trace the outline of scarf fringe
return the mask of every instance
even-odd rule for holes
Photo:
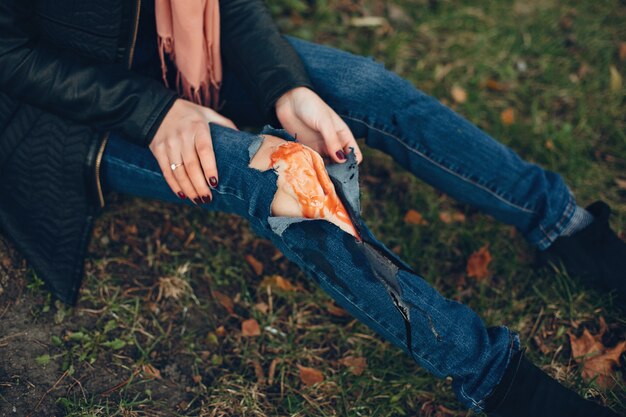
[[[197,104],[217,110],[219,103],[219,94],[222,83],[215,80],[214,75],[214,69],[207,65],[206,78],[202,80],[199,86],[194,86],[177,68],[176,73],[176,87],[179,94],[184,98]],[[169,88],[169,84],[167,78],[167,66],[165,56],[167,54],[170,60],[175,63],[175,54],[174,50],[173,39],[169,37],[163,38],[159,35],[158,42],[159,55],[161,62],[161,66],[162,78],[165,86]]]

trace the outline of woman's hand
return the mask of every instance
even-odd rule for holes
[[[354,148],[358,162],[362,162],[362,154],[351,131],[343,120],[313,91],[305,87],[297,87],[282,95],[276,103],[276,114],[283,127],[292,135],[297,134],[298,141],[324,156],[328,156],[336,162],[344,162],[350,147]]]
[[[209,122],[215,123],[238,130],[236,126],[232,121],[209,108],[203,107],[182,99],[178,99],[169,110],[156,133],[149,147],[159,164],[165,179],[173,192],[183,199],[187,197],[197,204],[210,202],[212,198],[210,187],[216,187],[218,183],[218,176],[216,163],[209,126]],[[172,166],[177,166],[173,171]]]

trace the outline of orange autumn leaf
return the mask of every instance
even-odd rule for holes
[[[409,224],[420,225],[424,225],[428,224],[421,214],[413,209],[409,209],[405,215],[404,220],[405,223]]]
[[[488,79],[485,83],[485,87],[489,90],[498,92],[502,92],[506,91],[510,88],[507,84],[497,81],[493,79]]]
[[[467,98],[467,92],[462,88],[458,86],[453,86],[451,90],[451,95],[454,101],[457,103],[461,104],[466,102]]]
[[[366,358],[362,357],[347,356],[347,357],[340,359],[339,363],[349,368],[351,373],[358,376],[362,374],[367,367],[367,363]]]
[[[242,336],[247,337],[253,337],[258,336],[261,334],[260,329],[258,322],[254,319],[247,319],[249,320],[244,320],[241,325]]]
[[[159,370],[150,364],[145,364],[141,366],[141,371],[145,379],[160,379],[162,378]]]
[[[227,310],[229,314],[234,314],[234,304],[232,299],[228,296],[227,295],[213,289],[212,293],[213,297]]]
[[[328,313],[334,316],[339,317],[345,317],[350,315],[343,309],[337,306],[333,303],[328,301],[326,305]]]
[[[586,328],[580,337],[576,337],[572,332],[568,332],[574,360],[582,366],[582,378],[587,381],[594,379],[599,386],[606,388],[612,387],[615,383],[614,378],[610,375],[614,372],[614,368],[620,364],[620,357],[626,350],[626,341],[619,342],[616,346],[608,348],[602,342],[602,337],[608,328],[602,316],[600,319],[600,330],[596,335],[592,335]]]
[[[250,255],[246,255],[245,259],[247,263],[251,266],[256,275],[260,276],[262,274],[264,267],[263,263],[256,259],[254,256]]]
[[[279,290],[291,292],[292,291],[296,291],[297,289],[292,283],[283,277],[279,275],[271,275],[273,276],[266,277],[261,281],[260,286],[263,288],[270,286],[273,290]]]
[[[500,116],[501,120],[504,125],[510,125],[514,123],[515,121],[515,113],[514,109],[509,107],[503,111],[502,111]]]
[[[261,302],[255,304],[255,309],[259,311],[264,314],[265,314],[269,311],[269,307],[267,303],[263,302]]]
[[[224,337],[226,335],[226,331],[224,325],[220,326],[215,330],[215,334],[220,337]]]
[[[467,261],[466,270],[468,277],[473,277],[479,280],[481,280],[489,277],[488,267],[492,259],[492,257],[488,249],[487,244],[478,250],[471,254]]]
[[[626,61],[626,42],[620,42],[619,48],[619,52],[618,53],[620,61]]]
[[[444,223],[449,224],[453,222],[461,222],[459,223],[465,222],[466,219],[464,214],[460,212],[446,211],[444,211],[439,213],[439,219]]]
[[[311,386],[324,380],[324,377],[321,371],[313,368],[307,367],[302,366],[298,365],[299,370],[300,374],[300,379],[302,383],[308,386]]]

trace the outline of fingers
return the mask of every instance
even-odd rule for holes
[[[350,152],[351,148],[354,150],[356,159],[358,164],[362,163],[363,156],[354,136],[351,131],[347,125],[339,116],[335,114],[334,119],[337,133],[344,152],[347,156]]]
[[[199,158],[205,183],[208,183],[213,188],[217,187],[219,179],[211,134],[210,129],[207,123],[204,123],[197,131],[195,143],[195,150]]]
[[[193,168],[193,163],[189,158],[187,150],[184,150],[185,134],[181,132],[178,136],[177,140],[172,140],[168,141],[166,147],[167,157],[169,162],[164,171],[164,176],[167,169],[171,172],[173,176],[185,195],[192,201],[197,204],[198,202],[199,193],[194,186],[187,171],[187,164],[191,164],[191,168]],[[174,164],[178,165],[173,171],[169,165]],[[191,132],[187,132],[187,135],[191,135]]]
[[[184,199],[187,197],[175,177],[171,169],[171,165],[170,160],[164,147],[160,146],[153,149],[153,153],[157,161],[165,179],[168,185],[171,189],[180,199]]]
[[[341,142],[333,120],[331,116],[323,118],[323,119],[318,127],[319,132],[322,134],[326,148],[327,155],[334,161],[338,163],[342,163],[346,161],[346,156],[343,145]]]
[[[211,145],[211,134],[207,123],[199,121],[189,126],[191,136],[182,141],[182,146],[181,150],[185,168],[184,172],[187,176],[187,180],[195,190],[195,194],[189,194],[189,198],[196,204],[207,203],[211,201],[212,197],[211,191],[209,188],[209,177],[217,186],[217,171],[215,165],[215,159],[213,155],[213,149]],[[204,157],[210,159],[210,167],[205,167],[211,169],[211,175],[206,177],[204,169],[207,162],[205,159],[200,160],[196,145],[199,141],[203,144],[202,147]],[[183,171],[178,175],[183,176]]]

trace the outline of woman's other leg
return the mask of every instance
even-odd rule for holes
[[[406,351],[423,367],[438,377],[452,376],[455,394],[465,406],[481,410],[484,401],[501,379],[513,353],[519,350],[519,338],[505,327],[486,327],[476,313],[460,303],[446,299],[375,239],[358,217],[358,173],[353,153],[348,163],[328,167],[337,189],[358,227],[363,243],[325,220],[274,217],[270,209],[276,189],[277,175],[273,170],[261,171],[248,166],[262,143],[262,136],[234,130],[210,124],[220,179],[219,185],[213,192],[214,200],[203,208],[236,213],[248,219],[256,232],[272,241],[287,257],[310,275],[338,304],[390,342]],[[103,178],[107,188],[118,192],[175,202],[180,202],[166,184],[156,161],[148,149],[137,147],[117,137],[112,137],[105,151],[103,162]],[[283,135],[284,139],[293,140],[282,131],[269,130],[270,134]]]
[[[542,249],[547,248],[563,232],[574,214],[577,205],[569,189],[559,175],[523,160],[514,152],[433,98],[421,92],[409,82],[372,59],[356,55],[337,49],[286,36],[303,60],[318,94],[344,119],[356,137],[364,137],[368,145],[386,152],[410,172],[456,199],[479,208],[499,220],[517,227],[531,243]]]

